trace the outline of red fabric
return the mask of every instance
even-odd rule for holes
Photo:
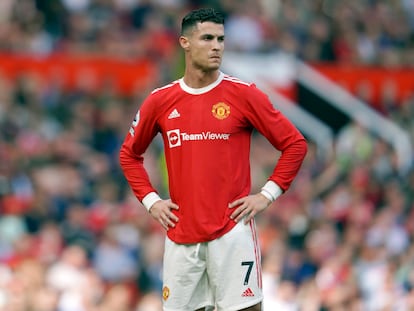
[[[179,206],[179,210],[174,212],[180,218],[175,228],[168,229],[168,237],[178,243],[191,243],[207,241],[219,237],[230,230],[236,224],[229,217],[233,210],[228,208],[228,204],[238,198],[248,195],[251,189],[249,158],[250,154],[250,141],[253,127],[263,134],[282,154],[270,178],[284,190],[287,190],[298,171],[306,152],[306,143],[302,135],[280,112],[275,110],[265,94],[252,85],[225,75],[223,80],[211,90],[196,95],[185,92],[178,81],[154,91],[143,103],[121,149],[120,162],[126,177],[137,198],[141,200],[150,192],[156,191],[151,184],[143,164],[143,154],[158,131],[162,133],[169,177],[170,198]]]

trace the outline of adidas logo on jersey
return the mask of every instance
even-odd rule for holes
[[[255,296],[252,290],[250,289],[252,288],[247,288],[242,294],[241,296],[244,297],[251,297]]]
[[[175,109],[169,114],[168,119],[171,119],[180,117],[180,113],[176,110],[178,109]]]

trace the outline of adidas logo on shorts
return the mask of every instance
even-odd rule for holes
[[[250,288],[247,288],[242,294],[241,296],[244,297],[251,297],[255,296],[253,292]]]

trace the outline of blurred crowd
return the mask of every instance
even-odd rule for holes
[[[214,6],[226,15],[226,48],[250,52],[283,51],[293,54],[307,61],[331,61],[345,63],[379,64],[389,66],[413,66],[414,62],[414,5],[412,0],[351,0],[345,1],[325,0],[164,0],[3,0],[0,3],[0,51],[27,52],[43,55],[55,52],[96,52],[123,57],[136,57],[142,55],[171,64],[175,61],[173,55],[182,17],[190,9],[202,6]]]
[[[180,69],[176,38],[182,16],[191,8],[207,5],[219,7],[226,15],[226,48],[247,52],[284,51],[310,62],[330,62],[409,67],[414,65],[414,2],[409,0],[290,1],[260,0],[185,1],[180,0],[1,0],[0,5],[0,52],[29,53],[41,56],[56,52],[75,53],[96,53],[125,58],[148,57],[154,60],[163,74],[139,94],[118,94],[110,87],[93,92],[79,84],[77,88],[65,91],[52,83],[42,84],[31,76],[22,76],[13,81],[0,77],[0,311],[161,311],[161,273],[164,232],[133,196],[119,168],[118,151],[141,101],[149,91],[177,75]],[[262,248],[265,298],[264,310],[301,311],[345,310],[358,311],[414,310],[414,169],[398,170],[398,159],[393,148],[356,122],[352,122],[337,135],[334,155],[328,159],[319,157],[315,145],[309,140],[309,152],[298,177],[290,190],[257,219]],[[262,137],[254,134],[252,158],[253,191],[257,191],[266,179],[278,155]],[[146,166],[153,182],[163,196],[168,196],[161,140],[157,138],[146,153]],[[408,131],[414,145],[414,93],[382,113]]]

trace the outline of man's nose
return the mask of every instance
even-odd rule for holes
[[[213,42],[213,48],[216,50],[220,50],[222,47],[222,42],[217,39],[214,39]]]

